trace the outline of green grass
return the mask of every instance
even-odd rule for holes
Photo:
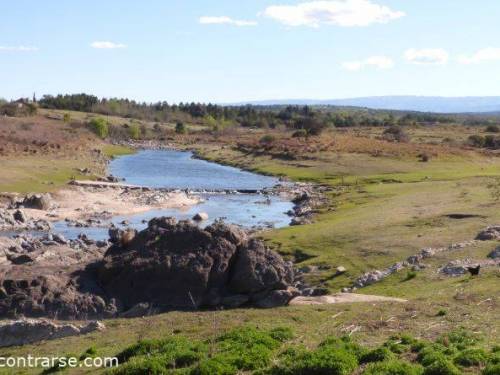
[[[104,155],[110,158],[127,155],[133,154],[136,152],[135,150],[125,146],[107,144],[102,147],[102,151]]]
[[[88,371],[119,375],[166,374],[182,374],[199,375],[226,374],[230,375],[242,373],[265,375],[286,375],[319,374],[348,375],[352,373],[410,375],[435,374],[460,374],[466,370],[470,373],[479,373],[482,368],[494,369],[498,362],[494,347],[482,345],[482,336],[463,329],[455,329],[433,340],[420,339],[406,334],[391,335],[385,342],[369,347],[347,335],[337,336],[325,332],[320,340],[313,342],[304,339],[302,334],[286,327],[276,325],[272,328],[257,327],[253,324],[245,324],[237,328],[233,328],[223,333],[215,331],[205,337],[191,338],[183,333],[168,334],[154,339],[141,339],[125,346],[119,351],[113,348],[100,349],[93,346],[83,351],[81,355],[71,355],[81,361],[89,356],[108,355],[118,358],[120,366],[109,369],[93,369]],[[72,373],[86,372],[83,368],[75,368]],[[44,373],[57,372],[60,368],[54,367]]]

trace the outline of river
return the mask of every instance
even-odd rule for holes
[[[122,178],[129,184],[158,188],[167,188],[201,190],[259,190],[272,187],[279,183],[278,179],[241,170],[237,168],[222,165],[194,158],[191,152],[168,150],[143,150],[133,154],[119,157],[111,161],[108,171],[116,177]],[[112,222],[119,227],[122,221],[127,220],[128,226],[138,229],[143,229],[151,218],[159,216],[172,216],[178,219],[189,219],[199,212],[206,212],[210,219],[200,224],[207,225],[217,219],[222,219],[226,222],[243,226],[247,228],[258,227],[270,227],[279,228],[289,225],[290,217],[285,213],[294,207],[291,202],[279,196],[256,194],[201,194],[204,202],[185,209],[168,209],[154,210],[139,214],[114,217],[108,224]],[[61,221],[54,224],[54,231],[62,234],[68,238],[75,238],[82,232],[95,239],[102,239],[107,238],[107,227],[76,228],[67,226],[65,222]]]

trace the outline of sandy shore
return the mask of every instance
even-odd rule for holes
[[[27,215],[35,219],[43,219],[51,221],[57,221],[66,219],[73,220],[80,220],[98,216],[102,216],[131,215],[155,209],[159,209],[176,208],[180,209],[189,207],[200,203],[201,199],[196,196],[188,196],[185,192],[135,191],[127,189],[82,187],[78,186],[70,186],[51,194],[53,199],[53,207],[47,211],[32,209],[24,209]]]

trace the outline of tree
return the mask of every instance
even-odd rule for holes
[[[183,122],[177,122],[176,126],[175,131],[177,134],[185,134],[187,131],[186,127]]]
[[[99,117],[97,118],[93,118],[90,122],[89,124],[92,130],[98,137],[103,138],[103,139],[107,137],[109,133],[109,129],[107,121],[103,118]]]
[[[129,135],[132,139],[136,140],[140,138],[140,129],[138,125],[136,124],[131,124],[129,127]]]

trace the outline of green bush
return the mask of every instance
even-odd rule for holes
[[[175,132],[178,134],[185,134],[187,133],[187,129],[184,123],[180,122],[178,122],[176,123]]]
[[[373,363],[368,365],[363,373],[365,375],[419,375],[423,373],[423,367],[409,363],[404,361],[393,360],[383,362]]]
[[[331,348],[344,350],[355,355],[358,361],[365,355],[370,351],[363,347],[352,341],[349,336],[345,336],[341,338],[330,337],[326,339],[320,344],[320,348],[330,347]]]
[[[384,347],[379,347],[381,348],[374,349],[362,356],[360,362],[362,363],[379,362],[388,361],[392,359],[394,359],[394,355],[388,348]]]
[[[475,345],[480,341],[480,338],[476,335],[462,328],[458,328],[439,338],[436,342],[443,344],[448,346],[448,343],[454,345],[457,349],[462,350],[466,349]]]
[[[458,354],[454,361],[455,363],[465,367],[480,366],[486,363],[488,358],[488,354],[482,349],[466,349]]]
[[[435,361],[429,365],[425,367],[423,375],[460,375],[461,371],[451,362],[446,359],[440,358]]]
[[[205,345],[198,342],[194,342],[182,337],[173,337],[169,338],[156,340],[143,340],[127,348],[116,356],[121,364],[133,357],[142,356],[157,356],[157,359],[163,363],[165,367],[183,367],[191,365],[203,357],[207,349]]]
[[[342,349],[338,349],[328,346],[318,348],[315,352],[308,352],[296,357],[291,357],[286,361],[280,365],[274,367],[268,372],[273,375],[344,375],[351,374],[358,366],[358,362],[355,355]]]
[[[131,124],[128,129],[130,138],[136,140],[140,138],[140,129],[138,125],[136,124]]]
[[[201,362],[190,374],[197,375],[211,375],[215,374],[220,375],[229,375],[236,374],[238,370],[236,367],[228,363],[222,362],[218,358],[213,358]]]
[[[264,135],[259,141],[259,143],[264,144],[269,144],[273,143],[276,139],[273,135]]]
[[[482,375],[500,375],[500,364],[496,364],[492,365],[488,365],[482,372]]]
[[[103,118],[98,117],[100,118],[93,118],[90,122],[89,124],[92,130],[98,137],[103,138],[103,139],[107,137],[109,133],[109,129],[107,121]]]

